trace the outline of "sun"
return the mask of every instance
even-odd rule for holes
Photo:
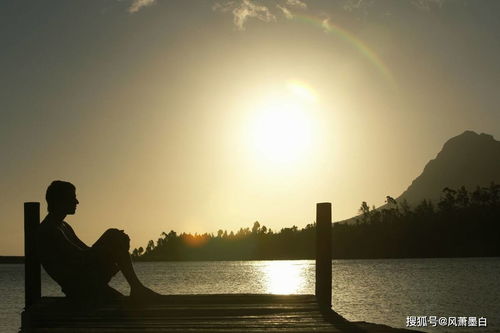
[[[298,158],[310,147],[312,134],[308,118],[300,106],[286,99],[277,98],[266,102],[260,109],[254,120],[253,129],[253,148],[258,156],[272,162],[290,162]]]
[[[303,158],[312,147],[314,138],[313,109],[316,98],[312,90],[296,81],[288,81],[284,90],[264,98],[254,107],[249,124],[249,143],[257,159],[274,164],[287,164],[295,162]]]

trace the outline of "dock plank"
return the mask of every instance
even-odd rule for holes
[[[288,332],[293,333],[329,332],[334,333],[342,332],[357,333],[400,333],[417,332],[403,329],[395,329],[387,326],[362,322],[356,323],[349,322],[332,310],[320,306],[313,295],[275,295],[231,294],[219,295],[172,295],[164,296],[157,302],[145,304],[137,304],[127,297],[111,303],[91,304],[71,304],[67,299],[58,297],[45,297],[22,313],[21,333],[65,333],[69,332],[80,333],[84,332],[95,333],[155,333],[159,332],[216,333],[261,333],[265,332],[278,333]]]
[[[22,332],[96,332],[201,332],[205,333],[218,332],[334,332],[341,332],[321,310],[314,295],[278,295],[228,294],[226,295],[169,295],[154,303],[136,304],[128,298],[111,303],[76,305],[63,298],[43,298],[22,314]]]

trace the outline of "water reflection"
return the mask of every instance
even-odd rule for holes
[[[500,332],[500,308],[498,300],[500,285],[497,278],[500,274],[500,258],[444,258],[440,259],[391,259],[369,260],[335,260],[333,264],[333,299],[334,309],[349,320],[374,322],[404,328],[406,316],[415,314],[451,316],[464,315],[488,317],[488,326],[485,330],[477,329],[473,332]],[[164,294],[282,293],[314,294],[315,262],[311,260],[298,261],[238,261],[204,262],[142,262],[134,263],[137,272],[145,284]],[[0,332],[15,332],[20,325],[20,314],[24,303],[24,265],[1,264],[0,269]],[[42,271],[43,296],[61,296],[60,288]],[[128,284],[120,273],[111,282],[112,286],[128,295]],[[447,327],[427,328],[427,332],[450,331]]]
[[[263,275],[262,276],[266,293],[279,294],[294,294],[305,288],[305,274],[304,265],[295,261],[269,261],[264,263],[260,268]]]

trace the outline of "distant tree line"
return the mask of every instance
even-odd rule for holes
[[[500,256],[500,185],[492,183],[489,187],[478,187],[470,192],[464,187],[457,189],[444,188],[439,202],[435,205],[430,201],[424,200],[413,208],[405,200],[398,202],[390,196],[386,196],[386,205],[379,209],[371,208],[365,201],[361,204],[360,215],[354,223],[334,223],[332,227],[332,256],[339,259],[370,258],[452,257],[489,256]],[[219,230],[216,235],[209,233],[199,234],[163,232],[157,241],[150,240],[145,249],[140,247],[133,250],[132,257],[136,260],[153,261],[174,260],[254,260],[277,259],[315,259],[315,224],[308,224],[305,228],[299,229],[295,226],[275,232],[256,221],[251,228],[242,228],[235,233]]]

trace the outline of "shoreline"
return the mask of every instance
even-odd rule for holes
[[[24,261],[24,256],[0,256],[0,264],[24,264],[25,260]]]
[[[202,260],[198,259],[186,260],[173,260],[151,259],[140,259],[138,260],[133,258],[132,261],[135,262],[220,262],[243,261],[272,261],[295,260],[314,260],[314,258],[276,258],[254,259],[208,259]],[[379,258],[334,258],[331,260],[390,260],[413,259],[470,259],[489,258],[493,259],[496,258],[500,259],[500,257],[496,256],[489,256],[479,257],[472,256],[468,257],[401,257]],[[24,264],[24,256],[0,256],[0,264]]]

